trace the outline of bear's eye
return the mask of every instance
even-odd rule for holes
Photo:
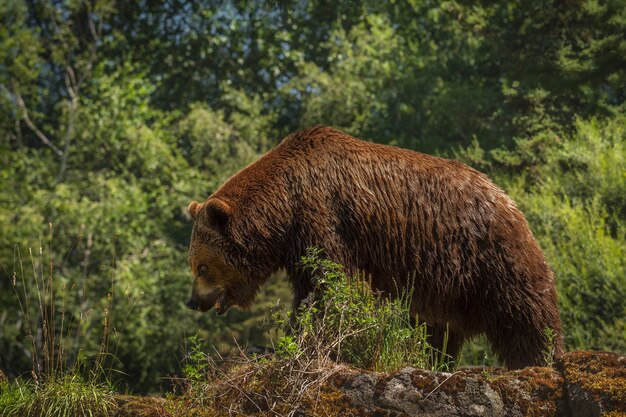
[[[197,272],[199,276],[207,277],[208,275],[208,268],[206,265],[202,264],[198,267]]]

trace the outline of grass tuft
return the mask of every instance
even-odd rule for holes
[[[113,391],[110,386],[74,375],[67,374],[60,377],[47,380],[41,384],[36,384],[31,381],[18,380],[0,385],[0,415],[8,417],[16,416],[25,417],[61,417],[65,416],[80,417],[106,417],[114,415],[117,407],[113,395]]]
[[[112,328],[113,290],[115,260],[111,272],[111,287],[102,310],[102,339],[96,352],[92,349],[83,349],[85,334],[89,329],[81,323],[91,310],[85,300],[87,273],[86,267],[80,282],[72,282],[72,277],[59,276],[59,271],[63,271],[62,265],[58,265],[52,253],[53,227],[50,222],[47,242],[40,240],[38,249],[29,248],[29,264],[26,268],[18,247],[15,247],[15,261],[11,284],[23,317],[31,362],[30,378],[18,378],[12,381],[0,377],[0,416],[66,417],[105,417],[114,415],[116,408],[111,380],[112,364],[116,362],[115,355],[110,353],[109,341]],[[70,251],[68,258],[76,246],[76,241]],[[85,265],[89,261],[85,253]],[[121,328],[123,332],[125,321]]]

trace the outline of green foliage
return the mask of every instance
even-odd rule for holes
[[[558,132],[571,132],[576,114],[584,117],[609,115],[613,106],[621,106],[624,99],[624,44],[616,34],[623,32],[626,24],[624,1],[607,2],[601,5],[593,1],[581,1],[564,9],[556,2],[533,1],[521,3],[507,2],[480,2],[470,6],[458,1],[448,1],[435,4],[431,2],[410,2],[409,6],[393,4],[390,11],[408,48],[406,68],[417,68],[417,74],[411,74],[398,90],[397,105],[411,108],[396,123],[395,134],[404,138],[401,143],[412,144],[411,135],[417,136],[427,148],[435,147],[443,150],[456,143],[468,144],[474,135],[489,149],[502,146],[511,147],[515,138],[527,138],[548,129]]]
[[[362,278],[346,276],[342,266],[322,257],[319,250],[309,249],[301,261],[302,268],[311,272],[316,289],[288,321],[293,324],[294,335],[286,335],[279,339],[276,351],[278,357],[296,359],[301,356],[328,358],[363,368],[387,371],[410,365],[425,369],[442,369],[450,364],[444,352],[438,352],[428,344],[425,324],[412,327],[410,315],[410,289],[405,289],[397,299],[389,299],[373,292],[369,283]]]
[[[0,384],[0,413],[4,416],[13,416],[30,415],[36,401],[35,389],[33,383],[17,381],[14,383],[10,383],[7,381],[2,381]]]
[[[278,338],[277,346],[275,352],[279,359],[292,359],[296,357],[302,353],[296,340],[293,335],[286,335]]]
[[[555,274],[567,349],[602,349],[623,352],[626,347],[626,291],[626,217],[624,197],[626,193],[626,162],[624,150],[626,135],[623,114],[607,122],[591,121],[577,121],[577,129],[571,137],[558,137],[553,134],[544,133],[520,142],[515,151],[490,152],[495,162],[494,174],[514,198],[526,216]]]
[[[67,374],[61,377],[46,380],[43,384],[37,385],[31,382],[25,382],[18,380],[12,383],[0,383],[0,415],[8,417],[16,416],[41,417],[60,417],[65,416],[88,417],[107,417],[115,415],[117,405],[113,397],[113,392],[107,384],[99,384],[91,380],[84,380],[80,376]]]
[[[188,351],[182,371],[183,371],[184,377],[193,382],[200,382],[206,380],[206,372],[208,365],[206,361],[206,355],[202,350],[202,340],[199,333],[188,338]]]
[[[626,194],[626,163],[624,148],[626,141],[624,118],[620,117],[607,124],[599,124],[595,121],[578,123],[578,129],[572,139],[565,141],[546,152],[546,164],[539,168],[540,183],[530,191],[520,194],[518,202],[528,217],[556,275],[565,328],[566,344],[570,349],[592,348],[622,351],[626,348],[626,291],[626,206],[624,198]]]
[[[264,288],[251,312],[231,310],[224,319],[192,313],[184,308],[191,280],[185,261],[191,223],[184,212],[190,200],[203,200],[234,172],[254,160],[292,130],[317,123],[336,125],[357,136],[407,148],[453,154],[490,175],[514,197],[526,215],[556,275],[568,348],[626,349],[625,273],[626,169],[624,157],[625,42],[626,2],[618,0],[601,3],[585,0],[564,7],[556,1],[502,2],[419,1],[397,2],[256,2],[78,0],[66,2],[0,0],[0,307],[0,367],[12,378],[32,368],[25,321],[12,290],[13,272],[22,280],[17,254],[41,247],[54,262],[55,287],[85,290],[80,304],[67,313],[90,311],[75,321],[84,333],[84,353],[99,350],[104,307],[112,302],[111,321],[120,324],[109,335],[118,363],[135,390],[157,390],[164,376],[182,372],[177,354],[186,335],[199,331],[205,342],[225,352],[233,348],[233,338],[244,344],[268,344],[268,339],[259,323],[278,299],[291,298],[283,278]],[[466,357],[480,364],[487,345],[482,341],[466,348]],[[395,351],[382,345],[365,353],[392,356]],[[49,222],[54,225],[54,245],[39,244],[48,240]],[[397,331],[398,343],[407,343],[412,338]],[[403,318],[385,318],[399,329]],[[30,307],[37,305],[35,293],[28,293]],[[364,324],[369,319],[350,310]]]
[[[3,68],[0,72],[0,128],[5,133],[10,131],[19,112],[10,91],[16,88],[18,79],[23,85],[20,91],[24,94],[33,89],[33,84],[36,80],[41,63],[39,55],[41,51],[41,46],[37,39],[37,33],[26,25],[27,9],[25,3],[12,1],[0,1],[0,68]],[[18,135],[13,140],[20,140],[19,132],[14,132]]]
[[[231,114],[229,119],[235,123],[228,122],[223,112],[214,112],[205,105],[198,103],[192,105],[188,114],[178,122],[176,132],[181,149],[190,164],[200,170],[203,176],[211,179],[208,190],[214,190],[239,169],[255,160],[261,152],[266,150],[267,138],[263,137],[264,133],[255,131],[256,123],[249,123],[245,126],[238,120],[243,116],[238,113]],[[257,105],[253,101],[252,105],[254,114],[247,114],[246,117],[252,117],[257,116],[256,121],[262,123]]]
[[[41,240],[37,249],[29,248],[28,258],[23,258],[17,246],[15,250],[14,268],[10,284],[14,298],[13,302],[19,306],[19,319],[24,322],[16,329],[15,336],[24,343],[18,347],[29,353],[30,365],[30,380],[18,378],[11,382],[0,380],[0,416],[39,416],[43,417],[80,416],[114,416],[116,409],[111,381],[112,368],[115,358],[111,353],[112,330],[120,330],[118,335],[124,332],[124,322],[118,327],[112,320],[114,310],[110,291],[107,296],[100,300],[100,305],[92,307],[85,296],[86,291],[92,289],[87,284],[87,275],[83,275],[82,281],[72,282],[72,276],[59,272],[52,248],[54,229],[50,223],[47,239]],[[94,316],[101,325],[99,329],[85,326]],[[8,349],[7,357],[13,353]],[[25,359],[18,355],[17,360]]]
[[[388,110],[388,90],[398,73],[398,62],[403,55],[397,55],[399,42],[389,21],[384,16],[370,15],[348,32],[341,27],[334,28],[324,46],[328,51],[329,70],[319,66],[313,62],[300,62],[299,70],[302,75],[285,86],[285,90],[303,96],[303,110],[299,123],[303,126],[311,126],[322,123],[338,127],[350,133],[369,136],[370,132],[377,132],[379,122],[390,117]]]

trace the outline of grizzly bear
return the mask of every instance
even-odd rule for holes
[[[483,174],[461,163],[395,147],[361,141],[333,128],[316,127],[292,134],[258,160],[234,175],[203,203],[192,202],[188,209],[194,222],[189,255],[194,281],[188,307],[202,311],[215,307],[220,315],[233,305],[248,309],[260,288],[275,271],[285,268],[292,286],[295,307],[313,290],[312,276],[300,267],[299,261],[309,247],[319,248],[330,259],[344,265],[347,273],[369,275],[373,289],[390,296],[398,295],[398,284],[412,287],[411,314],[428,323],[432,343],[437,348],[443,348],[444,331],[448,331],[446,352],[455,358],[466,339],[484,333],[498,355],[510,369],[543,364],[545,351],[560,355],[563,350],[560,318],[553,275],[523,215],[512,200]],[[546,337],[546,328],[554,331],[554,337]]]

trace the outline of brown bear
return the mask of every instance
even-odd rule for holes
[[[333,128],[317,127],[292,134],[258,160],[234,175],[203,203],[191,202],[188,210],[194,221],[189,257],[194,279],[189,308],[205,311],[215,307],[220,315],[233,305],[248,309],[260,288],[273,272],[285,267],[292,285],[295,307],[313,290],[311,276],[298,265],[309,246],[319,248],[329,258],[345,266],[347,274],[364,274],[371,277],[372,287],[385,294],[397,295],[397,281],[406,286],[412,281],[411,313],[428,323],[435,347],[442,348],[444,329],[449,328],[447,353],[456,357],[465,339],[484,333],[499,356],[510,369],[544,364],[544,352],[552,350],[557,356],[563,352],[561,326],[553,275],[522,214],[511,199],[483,174],[461,163],[395,147],[361,141]],[[547,327],[555,333],[550,347],[545,333]]]

